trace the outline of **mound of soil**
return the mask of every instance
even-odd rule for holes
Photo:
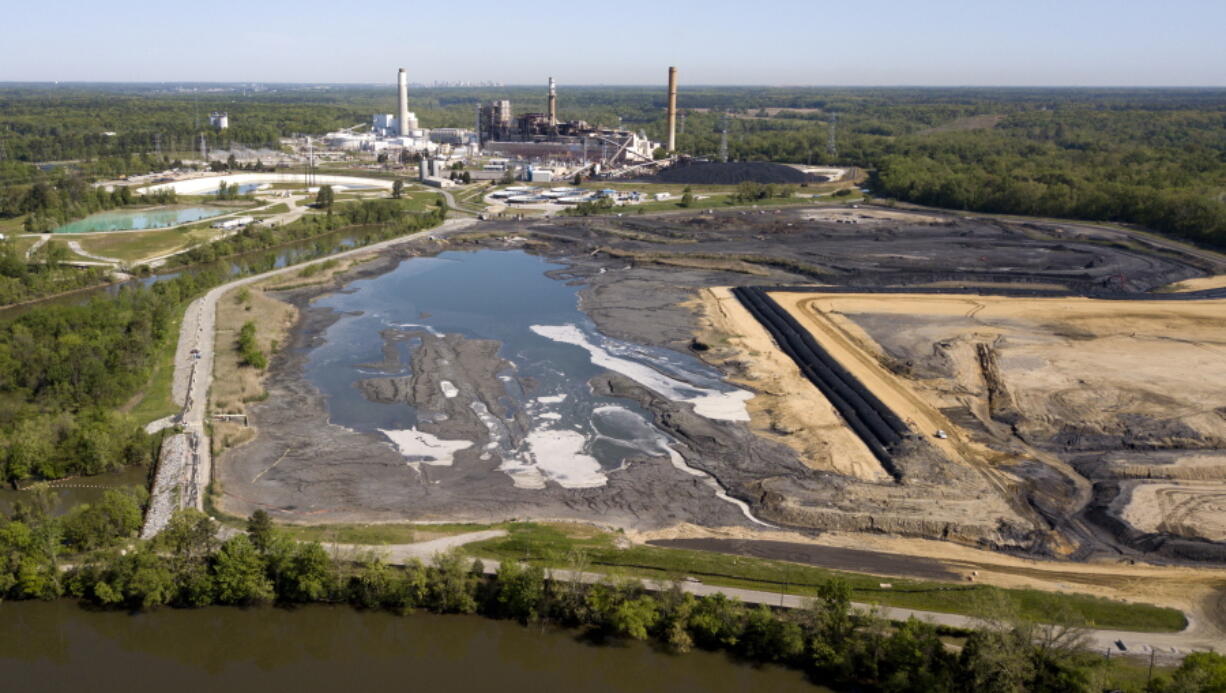
[[[748,181],[766,184],[796,184],[808,182],[819,182],[820,177],[808,175],[798,169],[786,165],[764,162],[702,162],[676,166],[662,171],[647,182],[691,184],[737,184]]]

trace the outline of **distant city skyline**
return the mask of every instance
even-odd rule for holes
[[[921,3],[886,0],[861,7],[788,0],[755,4],[677,0],[665,3],[634,0],[572,13],[553,5],[536,13],[532,7],[477,0],[458,5],[415,5],[399,19],[385,7],[367,13],[344,11],[337,4],[303,0],[289,10],[252,3],[228,14],[221,8],[133,1],[120,6],[69,0],[49,5],[30,3],[10,7],[0,51],[0,81],[123,82],[393,83],[396,67],[406,67],[415,83],[449,82],[535,84],[552,74],[561,85],[663,84],[667,65],[680,67],[682,85],[872,86],[1226,86],[1226,52],[1218,36],[1226,21],[1226,3],[1216,0],[1175,0],[1164,4],[1134,0],[998,1],[937,0]]]

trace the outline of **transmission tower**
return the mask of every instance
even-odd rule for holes
[[[160,156],[161,152],[161,137],[160,133],[153,133],[153,142],[156,155]]]
[[[837,121],[837,111],[831,114],[831,119],[829,127],[827,150],[831,158],[831,164],[837,157],[837,145],[836,141]]]
[[[200,132],[200,147],[201,157],[207,167],[208,161],[207,142],[204,134]]]
[[[729,158],[728,147],[728,132],[729,124],[728,115],[726,112],[721,115],[720,124],[721,138],[719,150],[719,158],[722,162],[727,163]]]

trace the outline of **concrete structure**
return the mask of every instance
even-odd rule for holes
[[[449,188],[457,186],[455,182],[447,178],[429,176],[424,178],[423,178],[421,182],[426,185],[439,188]]]
[[[407,74],[405,68],[400,68],[398,74],[398,100],[399,106],[398,115],[399,135],[403,137],[409,136],[409,120],[408,97]]]
[[[228,112],[212,112],[209,116],[209,122],[211,127],[220,130],[228,129]]]
[[[676,151],[676,123],[677,109],[676,105],[677,91],[677,67],[669,67],[668,76],[667,130],[667,151],[671,153]]]
[[[212,224],[212,228],[231,230],[243,227],[252,223],[256,220],[250,216],[242,216],[219,221]]]

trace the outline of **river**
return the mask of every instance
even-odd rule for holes
[[[289,690],[298,692],[398,690],[648,692],[830,691],[810,684],[802,673],[772,666],[753,667],[721,654],[698,651],[683,655],[664,654],[643,643],[590,644],[571,631],[464,616],[416,614],[406,617],[334,607],[166,610],[143,614],[86,611],[67,599],[53,602],[0,603],[0,670],[5,691],[81,690],[96,693],[160,690],[187,693],[194,691],[261,692]]]

